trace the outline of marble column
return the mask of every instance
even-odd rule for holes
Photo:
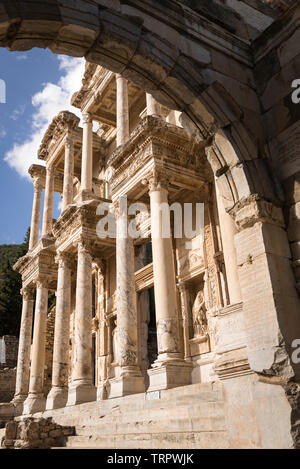
[[[155,301],[158,348],[158,357],[152,366],[153,368],[148,371],[150,383],[149,390],[166,389],[172,387],[189,384],[191,380],[191,364],[184,361],[181,350],[179,338],[179,331],[177,299],[175,269],[172,240],[170,236],[164,237],[163,232],[162,215],[170,217],[170,212],[162,209],[162,205],[168,204],[168,181],[164,174],[156,173],[149,179],[150,197],[151,221],[152,245]],[[170,218],[164,221],[170,222]]]
[[[74,167],[74,141],[71,136],[67,136],[65,144],[65,148],[64,171],[63,192],[62,209],[62,213],[67,207],[67,206],[73,202],[73,189]]]
[[[56,260],[58,263],[58,275],[56,299],[56,311],[54,337],[53,357],[52,378],[52,387],[47,397],[46,409],[52,409],[65,407],[68,396],[68,380],[69,358],[69,346],[70,324],[71,302],[71,260],[70,255],[63,253],[59,253]]]
[[[23,404],[28,394],[29,388],[30,366],[30,354],[31,348],[32,328],[34,301],[34,289],[31,287],[26,287],[21,290],[23,301],[20,332],[19,339],[18,356],[15,394],[12,402],[15,407],[15,415],[21,415],[23,411]]]
[[[42,236],[52,235],[53,210],[54,183],[54,168],[47,166],[46,169],[46,182],[45,191],[44,208],[43,217]]]
[[[91,193],[92,191],[92,185],[93,163],[93,127],[92,118],[90,114],[86,112],[82,114],[83,126],[82,156],[81,179],[81,191]]]
[[[142,392],[145,390],[144,380],[138,365],[138,333],[136,296],[134,268],[134,247],[133,240],[127,233],[128,221],[126,204],[122,204],[122,199],[115,204],[117,232],[116,242],[117,298],[117,337],[116,341],[117,345],[116,357],[114,357],[120,368],[118,377],[110,381],[109,397],[115,397]]]
[[[127,80],[123,78],[120,74],[116,74],[116,96],[117,116],[116,114],[117,130],[116,143],[117,147],[124,144],[128,141],[129,137],[129,115],[128,92],[128,84]]]
[[[191,356],[190,346],[189,341],[190,337],[189,330],[190,326],[189,315],[189,296],[188,291],[184,283],[182,281],[178,286],[180,297],[181,306],[182,322],[183,330],[184,352],[184,358],[190,358]]]
[[[74,347],[73,364],[72,381],[69,387],[68,399],[67,406],[96,400],[96,388],[93,384],[92,379],[92,264],[91,247],[88,241],[81,239],[78,244],[78,255],[77,272],[76,295],[75,330]]]
[[[35,178],[33,182],[34,188],[34,194],[32,212],[31,224],[30,231],[29,250],[32,250],[37,245],[39,236],[40,215],[41,205],[41,196],[43,188],[39,180]]]
[[[27,415],[45,410],[46,399],[43,393],[44,378],[45,360],[46,333],[47,319],[48,295],[48,286],[46,280],[39,280],[36,285],[36,300],[34,324],[33,339],[31,354],[31,365],[30,374],[29,393],[27,398],[24,403],[23,414]]]
[[[147,115],[159,117],[160,115],[160,107],[159,103],[155,100],[151,94],[147,93],[146,94],[146,99],[147,111]]]
[[[219,192],[217,184],[216,185],[216,189],[217,203],[219,218],[223,252],[227,282],[230,304],[236,304],[242,302],[240,284],[238,274],[237,257],[234,239],[238,231],[232,217],[226,212],[222,198]]]

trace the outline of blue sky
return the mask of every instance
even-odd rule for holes
[[[0,79],[6,82],[6,103],[0,103],[0,195],[1,199],[0,208],[0,244],[22,243],[26,231],[30,224],[33,193],[33,186],[27,171],[30,164],[35,163],[44,164],[36,158],[38,147],[44,132],[54,116],[63,109],[70,109],[78,115],[78,111],[69,105],[71,94],[80,88],[82,75],[84,70],[84,60],[54,55],[50,51],[37,49],[25,53],[17,52],[9,52],[4,49],[0,49]],[[59,215],[58,206],[60,197],[56,193],[54,204],[54,218]]]

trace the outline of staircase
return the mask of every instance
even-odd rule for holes
[[[143,449],[200,448],[215,449],[228,447],[228,438],[226,428],[222,386],[222,383],[202,383],[160,392],[160,399],[156,393],[146,395],[142,394],[98,402],[88,403],[62,409],[35,414],[35,416],[52,416],[55,422],[62,425],[75,426],[76,430],[76,436],[67,437],[66,447],[70,448]]]

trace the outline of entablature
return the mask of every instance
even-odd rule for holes
[[[182,128],[168,123],[157,117],[147,115],[132,133],[129,140],[125,145],[118,147],[108,160],[107,165],[114,169],[114,173],[110,182],[113,198],[125,194],[136,200],[142,196],[148,189],[142,188],[143,180],[148,177],[151,172],[157,166],[167,173],[170,180],[171,190],[176,191],[184,189],[199,189],[209,178],[206,167],[206,159],[204,155],[202,146],[193,140]]]

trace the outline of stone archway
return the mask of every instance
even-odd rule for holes
[[[300,366],[293,365],[289,358],[293,339],[300,337],[300,323],[298,316],[300,305],[290,262],[289,246],[282,213],[282,197],[262,150],[264,142],[263,132],[256,131],[261,127],[260,104],[255,91],[255,78],[253,72],[253,58],[250,45],[214,24],[186,6],[178,3],[170,9],[162,5],[159,12],[153,2],[147,2],[146,6],[137,0],[129,2],[98,0],[79,0],[74,7],[68,0],[31,1],[1,0],[0,5],[0,46],[23,51],[36,47],[49,48],[53,53],[80,56],[120,74],[153,95],[156,100],[170,108],[183,111],[183,126],[206,146],[208,158],[218,181],[218,186],[228,212],[234,217],[238,230],[235,239],[238,270],[242,293],[245,332],[250,368],[270,383],[276,380],[282,385],[300,373]],[[229,72],[222,60],[231,64]]]

